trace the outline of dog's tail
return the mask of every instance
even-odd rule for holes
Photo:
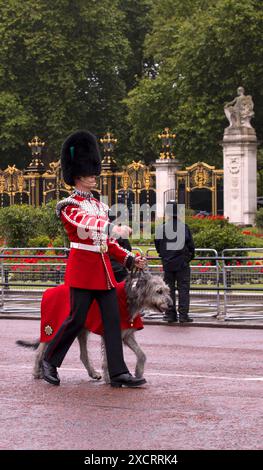
[[[18,340],[17,339],[16,344],[22,347],[29,348],[31,348],[35,350],[37,349],[40,343],[40,341],[38,340],[34,342],[31,342],[22,340]]]

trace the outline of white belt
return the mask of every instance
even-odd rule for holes
[[[71,248],[95,252],[104,253],[108,251],[108,247],[107,244],[104,243],[100,245],[88,245],[80,243],[75,242],[71,242],[70,245]]]

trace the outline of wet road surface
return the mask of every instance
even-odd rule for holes
[[[144,330],[137,333],[137,339],[147,356],[145,375],[148,384],[140,389],[116,389],[102,383],[91,380],[80,362],[78,343],[73,344],[60,370],[61,387],[54,387],[41,380],[34,380],[31,373],[35,353],[15,345],[16,339],[36,340],[39,332],[39,322],[35,320],[11,320],[1,319],[0,370],[0,404],[1,410],[0,449],[44,449],[64,449],[109,450],[132,449],[136,450],[245,449],[263,449],[263,407],[262,330],[180,327],[174,328],[167,325],[146,325]],[[100,342],[98,337],[92,336],[90,343],[90,353],[96,368],[100,370]],[[128,365],[132,371],[135,364],[134,354],[125,348],[125,357]]]

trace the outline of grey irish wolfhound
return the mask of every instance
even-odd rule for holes
[[[130,323],[138,313],[146,309],[164,312],[172,302],[169,289],[160,275],[152,275],[148,272],[142,272],[135,275],[130,274],[126,280],[125,287],[127,298],[127,303]],[[138,344],[135,338],[135,332],[134,328],[128,328],[121,331],[123,343],[131,349],[136,355],[135,377],[143,377],[146,355]],[[89,332],[87,329],[83,329],[78,336],[80,351],[80,358],[90,377],[97,380],[101,379],[101,374],[95,370],[89,357],[87,343]],[[42,361],[45,350],[48,343],[44,342],[40,343],[39,341],[32,343],[20,340],[16,342],[21,346],[37,349],[34,366],[33,373],[34,378],[39,379],[43,377],[42,372]],[[103,378],[106,383],[110,382],[107,363],[104,340],[102,336],[101,342],[102,356],[102,368]]]

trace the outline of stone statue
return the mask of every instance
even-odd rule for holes
[[[247,127],[252,128],[250,121],[254,114],[253,108],[254,104],[251,96],[249,95],[245,96],[245,91],[243,87],[238,87],[237,92],[238,96],[230,102],[225,104],[224,109],[225,114],[231,125],[227,128],[232,128]]]

